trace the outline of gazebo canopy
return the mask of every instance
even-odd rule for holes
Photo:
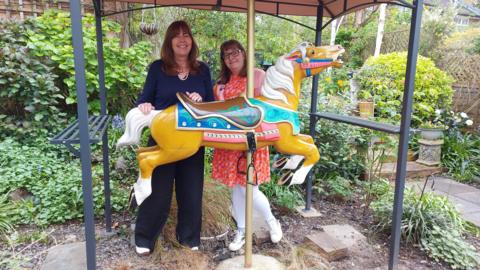
[[[277,0],[257,0],[255,3],[255,12],[277,16],[282,15],[309,16],[317,16],[317,7],[323,6],[325,17],[335,18],[360,9],[384,3],[397,5],[412,8],[413,5],[404,0]],[[120,0],[120,2],[147,4],[158,6],[172,6],[206,10],[214,10],[230,12],[247,12],[247,1],[243,0],[153,0]]]

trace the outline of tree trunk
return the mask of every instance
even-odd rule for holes
[[[130,41],[130,37],[128,32],[129,16],[129,12],[124,12],[126,13],[122,13],[115,16],[116,17],[116,21],[121,25],[120,38],[120,44],[121,48],[129,48],[131,43]],[[118,2],[116,0],[115,5],[115,10],[124,10],[128,8],[128,3]]]
[[[380,13],[379,16],[378,28],[377,33],[376,42],[374,55],[375,57],[379,55],[381,50],[382,41],[383,39],[385,22],[386,14],[386,4],[381,4],[379,10]]]
[[[355,27],[360,27],[363,22],[364,13],[364,9],[360,10],[357,10],[355,13]]]

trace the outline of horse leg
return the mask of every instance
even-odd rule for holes
[[[151,184],[151,179],[153,171],[157,166],[184,159],[190,157],[198,151],[198,147],[196,148],[185,148],[168,150],[160,149],[148,152],[143,152],[139,154],[137,158],[139,163],[140,173],[137,181],[134,185],[135,196],[138,206],[150,195],[152,191]]]
[[[296,171],[293,176],[292,180],[290,184],[299,184],[303,183],[308,173],[316,162],[319,160],[319,154],[318,150],[310,136],[302,135],[281,134],[282,139],[276,142],[274,146],[278,151],[286,154],[299,155],[304,156],[305,160],[301,168]]]
[[[304,156],[300,155],[292,155],[281,169],[284,170],[293,170],[297,169],[299,164],[304,160]],[[299,135],[296,135],[299,139],[305,142],[310,144],[314,144],[314,141],[312,137],[307,135],[301,134],[297,134]]]

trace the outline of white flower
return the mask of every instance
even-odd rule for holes
[[[460,116],[463,118],[467,118],[468,116],[466,113],[462,112],[461,111]]]
[[[436,115],[440,115],[442,111],[443,110],[437,109],[436,108],[435,113]]]
[[[473,123],[473,121],[469,119],[468,121],[467,119],[466,123],[465,121],[466,125],[471,126]]]

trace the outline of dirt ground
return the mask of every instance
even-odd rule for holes
[[[314,198],[313,206],[322,213],[322,217],[312,218],[303,218],[297,213],[284,209],[274,208],[275,215],[280,219],[284,232],[284,238],[279,244],[263,243],[258,246],[254,244],[254,253],[268,255],[276,258],[287,265],[291,269],[387,269],[389,249],[389,238],[385,235],[371,234],[372,218],[370,213],[365,213],[359,202],[331,202]],[[117,269],[126,270],[157,269],[161,270],[168,269],[214,269],[219,262],[227,258],[239,255],[243,252],[231,252],[226,248],[227,240],[204,240],[199,251],[195,252],[176,246],[166,238],[153,254],[147,257],[140,257],[135,254],[131,242],[131,234],[130,224],[134,217],[130,214],[114,214],[113,219],[114,223],[118,223],[117,233],[108,237],[102,237],[104,229],[102,222],[97,220],[97,269]],[[338,261],[328,263],[315,253],[302,248],[305,236],[310,233],[320,230],[322,225],[331,225],[334,224],[349,224],[367,237],[367,241],[360,243],[360,248],[350,252],[348,257]],[[39,269],[46,256],[48,248],[58,244],[83,241],[83,225],[79,221],[71,223],[51,226],[42,230],[46,236],[33,243],[27,243],[11,246],[1,242],[0,247],[4,253],[15,254],[21,269]],[[436,263],[423,254],[419,248],[410,246],[401,248],[399,260],[399,269],[449,269],[448,266]],[[18,233],[22,235],[34,234],[39,228],[25,226],[18,229]],[[480,239],[468,235],[467,240],[480,250]],[[232,232],[227,237],[232,239]]]

